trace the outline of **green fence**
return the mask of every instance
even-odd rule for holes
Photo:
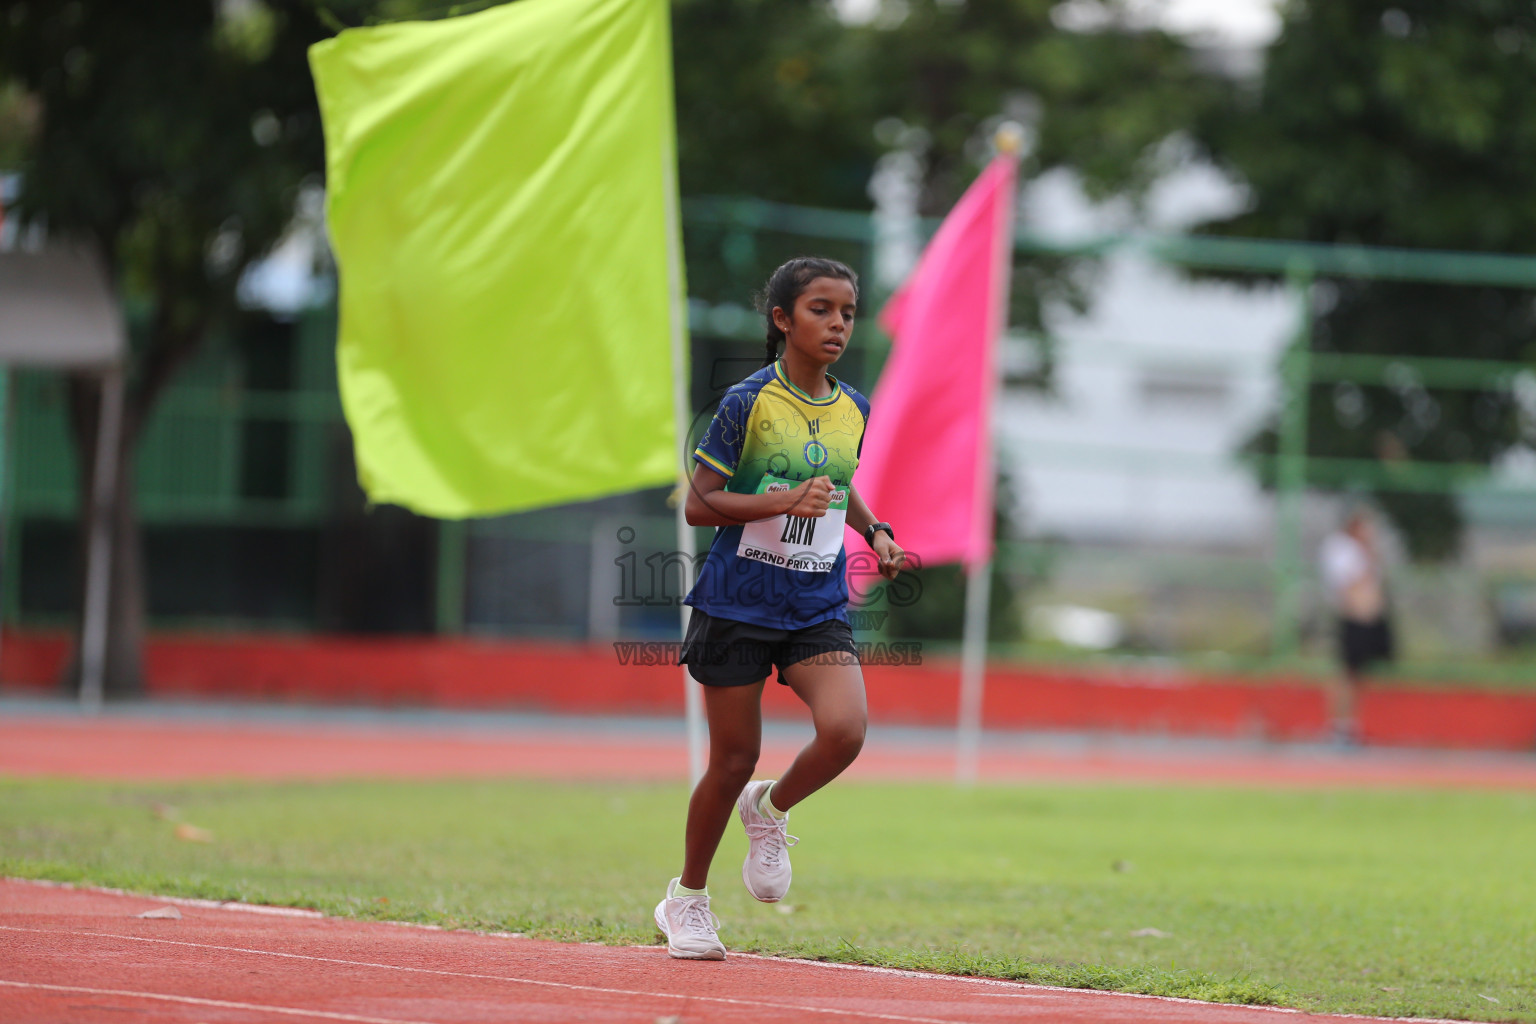
[[[1174,451],[1150,451],[1134,443],[1118,446],[1060,443],[1023,452],[1025,461],[1068,461],[1152,478],[1230,472],[1236,464],[1273,482],[1277,515],[1272,557],[1179,551],[1134,551],[1027,539],[1001,545],[1000,560],[1026,592],[1048,565],[1100,563],[1122,571],[1130,564],[1151,589],[1166,592],[1198,586],[1219,595],[1218,614],[1236,593],[1260,595],[1267,606],[1263,630],[1226,652],[1233,663],[1294,664],[1305,648],[1316,665],[1326,647],[1319,615],[1319,588],[1303,536],[1303,498],[1319,489],[1456,495],[1487,510],[1497,505],[1507,523],[1536,529],[1536,484],[1502,482],[1484,463],[1309,457],[1307,400],[1315,385],[1345,382],[1365,387],[1394,385],[1406,376],[1426,390],[1505,390],[1536,383],[1533,363],[1454,358],[1454,338],[1445,357],[1316,352],[1311,338],[1313,282],[1326,279],[1536,289],[1536,257],[1148,235],[1106,236],[1066,244],[1020,231],[1015,244],[1015,268],[1042,257],[1095,259],[1121,253],[1198,273],[1284,282],[1294,307],[1294,336],[1278,365],[1271,368],[1284,395],[1275,452],[1229,455],[1218,463]],[[796,237],[839,244],[846,258],[862,252],[866,267],[873,234],[868,217],[730,200],[703,200],[684,204],[695,234],[719,247],[718,268],[765,248],[745,240]],[[1462,605],[1503,605],[1522,621],[1536,622],[1536,556],[1482,574],[1463,565],[1397,567],[1393,583],[1405,606],[1434,605],[1424,595],[1456,593]],[[1415,669],[1430,676],[1463,673],[1536,681],[1536,668],[1523,650],[1495,657],[1472,671],[1451,644],[1435,640],[1442,622],[1429,621],[1417,632],[1425,652]],[[746,340],[758,338],[757,326],[726,299],[724,310],[697,302],[693,321]],[[1114,341],[1094,344],[1096,356],[1113,359]],[[759,273],[785,250],[769,245],[770,258],[752,268]],[[863,345],[879,357],[866,329]],[[1431,609],[1424,619],[1447,618]]]
[[[1308,624],[1316,615],[1316,586],[1304,537],[1304,499],[1319,488],[1352,488],[1477,497],[1484,505],[1502,503],[1512,521],[1536,517],[1536,488],[1499,487],[1484,464],[1308,457],[1308,397],[1317,383],[1387,386],[1407,373],[1426,390],[1513,389],[1533,380],[1530,364],[1444,357],[1368,356],[1316,351],[1309,334],[1315,279],[1346,279],[1536,290],[1536,258],[1305,245],[1216,238],[1116,236],[1065,244],[1020,233],[1015,246],[1016,268],[1041,260],[1096,259],[1120,252],[1188,270],[1284,280],[1294,303],[1296,332],[1284,358],[1272,371],[1286,396],[1273,454],[1231,456],[1215,465],[1196,465],[1176,452],[1147,452],[1131,444],[1024,453],[1025,459],[1062,458],[1148,476],[1226,472],[1245,458],[1275,484],[1276,528],[1271,555],[1113,550],[1022,535],[1008,538],[999,561],[1026,599],[1049,573],[1075,562],[1086,578],[1095,559],[1119,572],[1129,566],[1163,593],[1191,588],[1249,595],[1263,622],[1248,617],[1237,657],[1286,660],[1320,647]],[[148,529],[283,530],[317,535],[340,517],[359,514],[335,388],[333,311],[319,309],[292,325],[268,325],[214,340],[167,392],[146,430],[135,468],[138,506]],[[540,515],[438,526],[427,600],[438,629],[587,635],[595,628],[625,632],[666,628],[666,616],[627,610],[618,617],[592,610],[603,602],[602,529],[620,518],[665,537],[668,513],[663,492]],[[762,337],[749,297],[780,261],[809,250],[840,258],[864,272],[873,265],[874,233],[870,216],[741,200],[697,199],[683,203],[697,407],[710,405],[718,359],[733,359],[749,369]],[[61,588],[36,581],[61,569],[37,561],[56,557],[78,500],[63,381],[47,374],[16,373],[11,385],[4,613],[8,622],[59,620]],[[1461,588],[1472,601],[1524,604],[1536,586],[1536,566],[1521,563],[1467,585],[1465,567],[1400,569],[1404,586]],[[555,571],[573,577],[559,620],[516,621],[518,602],[499,599],[497,588],[527,586],[526,575]],[[842,372],[870,388],[887,349],[868,325]],[[525,562],[542,544],[586,553],[574,569]],[[501,585],[476,570],[519,544]],[[235,615],[212,616],[230,626],[272,624]],[[306,629],[321,625],[300,614],[279,624]],[[884,296],[865,294],[865,308],[877,307]],[[157,612],[162,622],[188,616]]]
[[[334,367],[334,312],[321,309],[288,324],[251,317],[249,333],[212,337],[152,410],[134,459],[135,502],[145,528],[170,536],[181,530],[227,529],[318,530],[335,510],[332,452],[344,433]],[[6,621],[55,623],[67,620],[75,555],[72,534],[80,501],[79,473],[71,431],[67,380],[59,374],[28,370],[11,373],[5,515],[4,613]],[[162,583],[175,584],[152,559],[148,571]],[[190,614],[175,618],[221,620],[239,617]],[[308,624],[289,616],[281,624],[302,627]],[[181,604],[196,605],[198,595],[188,594]]]

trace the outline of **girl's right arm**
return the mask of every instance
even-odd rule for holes
[[[724,490],[728,478],[701,464],[696,466],[687,494],[685,505],[685,519],[692,526],[732,526],[785,514],[812,517],[823,517],[829,505],[832,488],[830,478],[823,476],[807,481],[792,489],[760,494],[735,493]]]

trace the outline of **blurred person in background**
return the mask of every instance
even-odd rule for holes
[[[1344,672],[1333,681],[1331,706],[1333,739],[1340,746],[1358,746],[1360,736],[1356,714],[1357,699],[1365,679],[1375,666],[1394,660],[1394,639],[1390,618],[1377,527],[1369,508],[1359,504],[1350,509],[1341,527],[1326,538],[1320,550],[1320,571],[1330,604],[1338,620],[1338,652]]]

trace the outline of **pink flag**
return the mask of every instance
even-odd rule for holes
[[[893,339],[892,350],[874,393],[857,474],[857,489],[875,514],[893,525],[900,546],[928,565],[960,561],[971,571],[985,563],[992,555],[994,482],[990,420],[997,375],[997,340],[1005,324],[1017,159],[1006,153],[995,158],[960,199],[932,239],[913,273],[883,309],[878,320]],[[852,579],[856,593],[873,580]],[[862,539],[848,549],[862,550]]]

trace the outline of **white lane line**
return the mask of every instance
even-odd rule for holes
[[[1100,989],[1078,988],[964,975],[951,975],[872,965],[842,963],[732,952],[731,956],[788,964],[800,964],[818,967],[978,985],[1007,987],[1026,991],[1011,993],[976,993],[991,996],[1027,995],[1088,996],[1115,999],[1148,1000],[1211,1008],[1232,1009],[1290,1015],[1306,1015],[1322,1020],[1349,1020],[1375,1022],[1379,1024],[1478,1024],[1467,1020],[1440,1018],[1406,1017],[1385,1017],[1355,1014],[1337,1014],[1261,1004],[1230,1004],[1198,999]],[[629,947],[639,949],[658,949],[664,951],[665,947]]]
[[[1468,1024],[1468,1021],[1440,1018],[1404,1017],[1390,1018],[1356,1014],[1325,1014],[1289,1007],[1249,1004],[1229,1004],[1189,998],[1071,987],[961,975],[953,975],[861,964],[851,964],[786,957],[769,956],[742,952],[730,956],[772,962],[940,981],[1003,987],[1069,996],[1087,996],[1158,1001],[1208,1007],[1222,1007],[1290,1015],[1305,1014],[1339,1020],[1382,1022],[1386,1024]],[[190,904],[206,904],[216,909],[245,910],[342,921],[347,919],[326,917],[322,912],[293,908],[283,908],[228,902],[184,900]],[[133,896],[153,900],[165,900],[170,898],[112,889],[41,880],[7,877],[0,881],[81,891]],[[464,931],[425,924],[383,921],[374,924],[439,931]],[[527,939],[522,933],[500,933],[463,932],[512,939]],[[634,946],[627,948],[665,951],[665,947]]]
[[[202,908],[224,910],[264,915],[310,919],[330,919],[324,912],[305,908],[194,898],[174,897],[108,887],[80,885],[57,881],[0,876],[0,883],[10,883],[86,893],[94,893]],[[373,923],[394,927],[419,929],[433,931],[463,931],[426,923],[395,921],[378,921]],[[522,932],[479,932],[473,933],[491,937],[519,939],[528,937]]]
[[[3,877],[0,881],[57,889],[138,898],[166,903],[212,909],[219,909],[276,916],[319,919],[327,916],[319,911],[302,908],[250,904],[237,901],[225,901],[144,894],[122,889],[93,886],[79,886],[71,883],[43,880]]]
[[[72,993],[143,999],[229,1009],[251,1010],[275,1014],[326,1019],[364,1024],[429,1024],[429,1022],[411,1021],[398,1018],[380,1018],[316,1010],[312,1010],[158,993],[15,981],[0,979],[0,986]]]
[[[68,932],[0,925],[0,930],[78,938],[106,938],[275,957],[355,967],[363,967],[437,976],[485,980],[621,996],[717,1003],[734,1006],[905,1022],[909,1024],[961,1024],[954,1018],[941,1019],[847,1009],[838,1009],[789,1003],[692,994],[653,992],[574,984],[532,979],[355,961],[293,953],[99,932]]]

